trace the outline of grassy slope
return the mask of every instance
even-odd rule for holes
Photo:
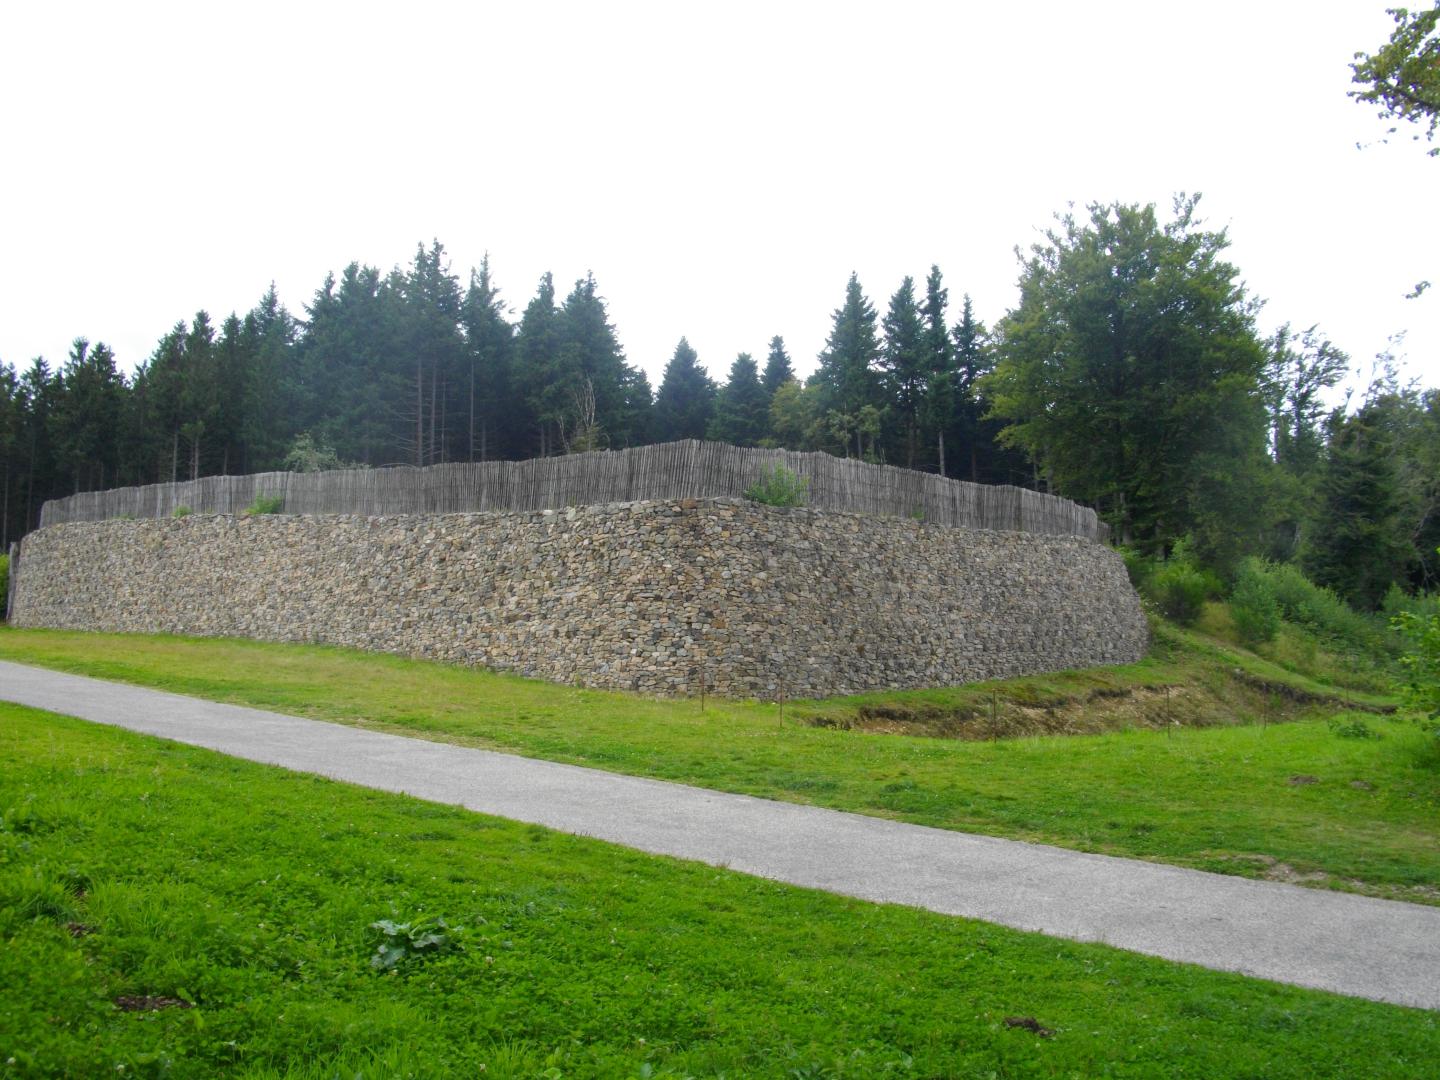
[[[1253,876],[1270,876],[1428,902],[1440,902],[1440,774],[1433,742],[1401,720],[1365,718],[1382,739],[1345,739],[1317,721],[1235,726],[1235,718],[1315,714],[1304,698],[1327,689],[1205,638],[1166,630],[1153,657],[1132,666],[949,690],[791,705],[784,725],[774,704],[668,702],[563,687],[487,672],[333,649],[225,641],[7,630],[0,633],[0,656],[222,700],[592,766],[966,830]],[[925,716],[925,710],[983,707],[995,691],[1001,719],[1124,705],[1123,720],[1165,720],[1173,710],[1191,722],[1231,726],[1137,729],[1095,736],[1037,737],[980,741],[883,735],[794,722],[797,714],[843,728],[867,708]],[[1255,679],[1268,680],[1269,692],[1255,691]],[[1168,706],[1158,687],[1173,686]]]
[[[906,909],[865,904],[278,770],[17,707],[0,705],[0,1072],[3,1076],[426,1076],[655,1077],[1319,1077],[1428,1077],[1440,1055],[1440,1015],[1294,989]],[[375,945],[370,922],[438,914],[463,927],[464,948],[381,975],[366,963]],[[196,1007],[123,1012],[115,1002],[124,995],[189,999]],[[1029,1016],[1054,1033],[1046,1038],[1004,1021]]]

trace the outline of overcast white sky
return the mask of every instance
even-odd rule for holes
[[[355,260],[389,269],[438,237],[463,280],[487,249],[504,297],[518,313],[547,269],[562,292],[593,269],[629,359],[657,378],[682,334],[718,379],[739,350],[762,356],[771,335],[783,334],[802,374],[811,370],[852,269],[881,312],[903,276],[941,265],[955,305],[967,290],[988,324],[1016,300],[1016,246],[1032,243],[1069,202],[1170,202],[1174,191],[1202,191],[1205,220],[1230,231],[1233,259],[1254,294],[1267,299],[1260,326],[1316,324],[1363,366],[1400,331],[1410,374],[1440,386],[1440,163],[1408,136],[1382,145],[1383,123],[1347,98],[1352,53],[1380,46],[1393,26],[1380,0],[972,3],[424,3],[47,3],[5,5],[0,33],[0,360],[22,367],[40,353],[59,364],[75,336],[107,341],[132,369],[176,320],[250,309],[271,281],[298,315],[326,273]],[[1424,277],[1438,287],[1414,302],[1402,295]]]

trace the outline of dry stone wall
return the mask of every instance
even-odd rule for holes
[[[939,527],[906,520],[804,509],[777,509],[731,499],[685,499],[525,513],[380,516],[212,516],[64,524],[43,528],[24,539],[12,618],[20,626],[224,636],[325,643],[488,666],[562,682],[663,694],[696,693],[701,676],[712,692],[745,697],[827,695],[890,687],[918,687],[1137,660],[1146,648],[1146,624],[1120,558],[1103,545],[1073,537]]]

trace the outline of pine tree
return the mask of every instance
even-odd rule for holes
[[[769,398],[760,380],[756,362],[749,353],[740,353],[732,364],[726,384],[719,391],[715,401],[714,413],[709,423],[706,435],[708,439],[745,447],[757,446],[766,433],[768,425]]]
[[[984,325],[975,318],[971,298],[967,292],[962,298],[962,314],[953,331],[953,365],[949,391],[951,402],[951,428],[954,434],[953,443],[965,456],[967,477],[972,482],[996,478],[982,470],[982,464],[994,451],[994,435],[1000,429],[998,424],[987,424],[985,419],[986,407],[980,396],[981,380],[991,369]]]
[[[452,424],[452,400],[462,403],[461,386],[466,383],[465,345],[460,330],[461,295],[459,281],[450,271],[443,246],[436,239],[428,250],[419,244],[410,268],[401,282],[403,329],[402,340],[413,369],[413,461],[416,466],[442,462],[457,456],[450,445],[450,431],[456,431],[461,446],[465,437],[461,424]]]
[[[683,336],[664,371],[654,410],[654,438],[658,443],[686,439],[703,439],[714,408],[716,386],[698,362],[698,355]]]
[[[553,394],[547,391],[558,361],[560,340],[559,311],[555,304],[555,292],[552,273],[546,272],[540,280],[536,294],[526,306],[519,325],[516,344],[516,380],[523,393],[522,400],[531,432],[521,445],[520,457],[545,456],[559,449]]]
[[[606,448],[619,427],[628,422],[629,369],[592,273],[577,281],[559,311],[559,349],[547,389],[552,404],[548,412],[556,419],[558,433],[565,453]]]
[[[298,413],[297,404],[288,397],[292,373],[298,361],[299,325],[279,301],[274,282],[243,321],[242,334],[248,359],[244,392],[243,424],[240,437],[241,459],[238,463],[240,473],[278,469],[293,432],[291,424]]]
[[[847,457],[853,447],[856,456],[865,456],[865,436],[869,434],[872,455],[883,407],[873,366],[878,362],[880,352],[876,329],[876,311],[864,295],[856,274],[852,273],[847,284],[844,304],[834,312],[832,329],[811,381],[822,389],[822,403],[832,435]]]
[[[506,317],[506,310],[492,279],[487,251],[478,270],[472,270],[461,312],[461,323],[464,331],[467,368],[466,402],[467,406],[466,457],[471,462],[514,456],[519,434],[513,403],[519,398],[514,382],[515,330]]]
[[[1416,555],[1405,527],[1404,505],[1397,468],[1393,425],[1398,402],[1388,396],[1370,400],[1352,417],[1336,416],[1332,421],[1313,526],[1309,532],[1303,554],[1304,568],[1313,581],[1334,591],[1353,605],[1365,609],[1375,609],[1392,583],[1402,579]]]
[[[77,338],[60,374],[58,392],[54,405],[54,434],[57,453],[70,477],[73,491],[99,490],[116,485],[119,471],[119,452],[118,437],[125,383],[116,366],[114,355],[104,343],[97,343],[92,350],[86,338]]]
[[[937,470],[941,476],[947,475],[945,434],[955,407],[955,382],[954,359],[947,320],[948,290],[944,288],[940,268],[933,264],[926,281],[926,296],[920,310],[924,328],[922,345],[925,358],[927,389],[921,412],[922,428],[927,437],[935,440]]]
[[[916,303],[913,278],[906,276],[891,300],[889,309],[882,323],[884,339],[880,352],[880,366],[883,373],[883,385],[888,403],[900,426],[901,448],[907,468],[914,468],[919,443],[922,412],[929,388],[929,360],[924,326]]]
[[[771,339],[766,363],[761,381],[768,399],[773,399],[775,392],[784,384],[795,378],[792,362],[786,350],[783,337],[776,335]]]

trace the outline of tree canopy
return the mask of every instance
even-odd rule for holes
[[[1049,481],[1069,496],[1097,504],[1125,538],[1140,538],[1161,548],[1194,527],[1203,514],[1225,510],[1215,503],[1215,479],[1244,469],[1246,457],[1262,455],[1264,415],[1258,387],[1266,356],[1254,329],[1254,304],[1245,296],[1236,268],[1221,257],[1228,243],[1224,233],[1203,229],[1195,216],[1197,198],[1177,198],[1172,219],[1162,224],[1153,205],[1092,204],[1083,218],[1068,213],[1022,260],[1020,304],[998,324],[999,358],[994,372],[984,380],[996,416],[1008,421],[1001,438],[1029,454]]]
[[[1352,66],[1354,82],[1364,88],[1349,92],[1358,102],[1380,106],[1379,116],[1386,121],[1403,121],[1420,125],[1424,131],[1413,138],[1432,141],[1440,121],[1440,2],[1428,11],[1411,12],[1405,8],[1386,9],[1396,24],[1389,40],[1372,54],[1357,52]],[[1440,146],[1428,151],[1431,156],[1440,155]],[[1398,123],[1389,129],[1390,135],[1398,131]]]

